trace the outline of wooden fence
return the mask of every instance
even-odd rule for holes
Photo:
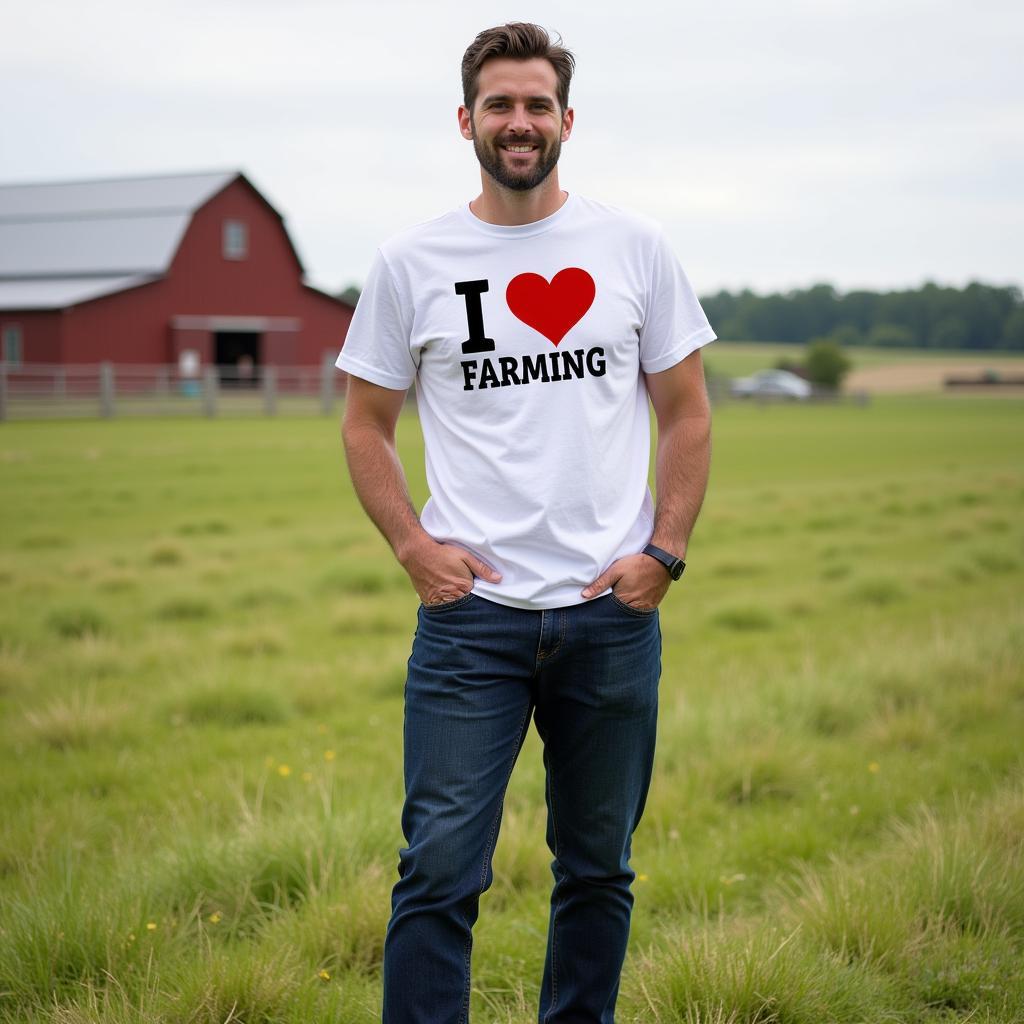
[[[247,374],[235,366],[205,366],[196,377],[183,375],[176,364],[26,364],[13,367],[0,361],[0,421],[18,419],[183,415],[212,417],[293,414],[331,414],[345,390],[347,375],[334,367],[334,356],[327,352],[320,366],[253,366]]]

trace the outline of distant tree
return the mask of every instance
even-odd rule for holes
[[[879,293],[861,290],[839,295],[829,284],[816,284],[807,289],[759,296],[748,288],[734,295],[723,290],[701,301],[719,336],[731,340],[805,343],[815,338],[832,337],[842,346],[868,343],[892,347],[963,348],[971,350],[1021,348],[1019,320],[1010,321],[1022,304],[1022,292],[1017,286],[997,287],[973,281],[963,290],[926,281],[921,288]]]
[[[832,330],[828,337],[842,347],[856,347],[864,344],[865,338],[861,331],[856,327],[850,324],[842,324]]]
[[[891,348],[902,347],[913,347],[915,343],[914,333],[908,328],[897,324],[887,323],[881,323],[870,329],[867,339],[867,344],[874,346]]]
[[[928,336],[928,347],[942,349],[962,349],[967,346],[969,337],[969,329],[967,323],[959,316],[947,315],[937,322],[931,329]]]
[[[361,293],[360,289],[355,283],[351,283],[338,294],[338,298],[348,303],[354,307],[357,303]]]
[[[852,367],[852,363],[837,342],[830,338],[820,338],[813,341],[808,345],[804,361],[807,378],[813,383],[828,389],[838,390],[844,377]]]
[[[787,356],[784,356],[777,359],[774,364],[774,368],[796,374],[802,377],[805,376],[805,369],[803,365],[800,361]]]
[[[1004,324],[1003,331],[1000,341],[1000,348],[1019,351],[1024,350],[1024,306],[1018,306],[1009,315]]]

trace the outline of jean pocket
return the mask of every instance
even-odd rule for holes
[[[657,606],[650,608],[640,608],[632,606],[622,600],[613,592],[610,594],[613,604],[625,612],[634,616],[643,617],[654,615],[658,610]]]
[[[474,598],[475,594],[471,591],[458,598],[437,604],[428,605],[421,602],[420,608],[424,611],[430,613],[436,613],[448,611],[469,603]]]

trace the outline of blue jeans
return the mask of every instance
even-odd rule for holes
[[[479,897],[492,883],[492,863],[506,788],[532,716],[543,743],[546,773],[547,833],[554,878],[538,1019],[543,1024],[612,1024],[632,909],[631,836],[640,821],[650,783],[655,745],[661,638],[658,610],[634,610],[612,594],[566,608],[535,611],[504,607],[472,594],[441,605],[420,608],[405,690],[404,766],[406,797],[401,821],[407,845],[402,850],[384,949],[384,1024],[466,1024],[469,1017],[472,928],[478,916]]]

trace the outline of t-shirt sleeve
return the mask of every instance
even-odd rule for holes
[[[342,348],[335,365],[350,374],[389,389],[407,390],[415,378],[417,367],[410,350],[410,329],[393,274],[383,254],[378,251],[359,299]]]
[[[659,232],[649,279],[644,322],[639,333],[641,369],[648,374],[668,369],[702,346],[717,339],[685,273],[663,234]]]

